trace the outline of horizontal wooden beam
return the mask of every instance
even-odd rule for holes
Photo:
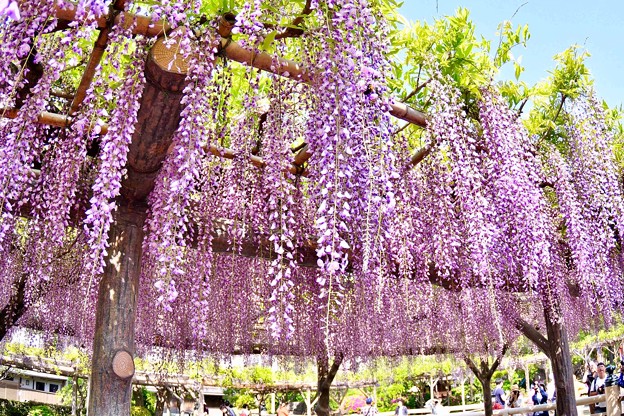
[[[257,391],[278,392],[308,390],[316,390],[317,382],[277,382],[268,384],[256,383],[236,382],[223,386],[220,379],[215,376],[202,375],[201,381],[184,374],[161,374],[138,370],[133,377],[132,383],[136,385],[181,387],[185,386],[218,387],[225,387],[237,389],[249,389]],[[34,356],[16,355],[2,355],[0,359],[0,365],[7,366],[19,370],[29,370],[71,378],[75,377],[82,378],[88,378],[88,369],[78,366],[75,362]],[[358,388],[378,386],[378,382],[370,381],[361,381],[357,382],[339,382],[332,385],[332,389]]]
[[[49,112],[42,112],[38,117],[37,122],[46,125],[64,128],[69,127],[73,121],[73,117]],[[311,155],[306,144],[296,155],[290,167],[286,169],[289,173],[306,175],[300,167]],[[204,147],[205,151],[219,157],[232,160],[241,157],[245,157],[241,153],[231,149],[212,145],[208,145]],[[0,109],[0,116],[11,119],[17,118],[20,110],[14,109]],[[266,167],[266,163],[262,157],[249,154],[248,159],[253,165],[262,168]],[[102,135],[108,133],[108,124],[100,125]],[[97,125],[93,122],[90,128],[93,128]]]
[[[277,74],[300,82],[311,83],[313,79],[313,72],[299,63],[278,57],[274,57],[264,52],[257,53],[243,47],[229,38],[233,24],[222,17],[218,32],[222,37],[221,44],[224,55],[229,59],[261,70]],[[139,16],[122,11],[115,19],[115,24],[121,24],[122,20],[125,29],[136,23],[132,33],[148,36],[159,36],[168,32],[171,28],[163,21],[153,22],[146,16]],[[390,114],[397,118],[422,127],[426,127],[426,117],[423,113],[416,110],[403,103],[390,103]],[[56,18],[70,21],[75,19],[76,10],[57,8]],[[106,28],[106,16],[97,19],[97,23],[100,28]]]
[[[170,29],[169,25],[161,21],[154,22],[147,16],[136,15],[128,12],[121,12],[115,17],[114,24],[118,25],[122,24],[125,29],[132,27],[132,33],[136,35],[143,35],[149,37],[156,37],[167,33]],[[72,4],[72,8],[68,7],[64,8],[57,6],[56,11],[56,18],[63,21],[76,21],[76,6]],[[107,15],[96,17],[98,28],[103,29],[107,27]]]
[[[313,72],[300,64],[283,58],[275,57],[263,52],[257,52],[244,48],[239,44],[224,36],[221,40],[222,53],[229,59],[255,68],[264,71],[276,74],[300,82],[310,84],[314,82]],[[404,103],[397,103],[391,102],[389,113],[394,117],[422,127],[426,127],[426,118],[425,114],[410,107]]]
[[[66,128],[70,126],[73,121],[72,117],[67,116],[60,114],[48,112],[41,112],[37,119],[38,123],[55,127]],[[0,117],[11,119],[18,118],[19,110],[11,108],[0,108]],[[104,123],[100,125],[100,134],[103,135],[108,132],[108,125]],[[97,123],[92,122],[89,128],[90,130],[96,127]]]

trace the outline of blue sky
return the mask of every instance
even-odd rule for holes
[[[526,68],[522,78],[530,85],[548,76],[548,71],[554,67],[553,56],[573,44],[580,44],[592,55],[586,63],[592,74],[598,95],[607,101],[610,106],[618,106],[624,104],[624,83],[621,79],[624,75],[624,0],[596,0],[592,1],[568,0],[414,0],[405,0],[400,12],[411,21],[422,20],[431,22],[436,18],[453,14],[459,6],[469,9],[471,18],[475,23],[477,33],[491,40],[497,39],[496,29],[499,22],[510,19],[518,8],[523,5],[512,20],[513,26],[528,24],[531,36],[526,49],[518,48],[513,50],[515,57],[522,55],[522,65]],[[512,71],[508,71],[509,77],[513,77]]]

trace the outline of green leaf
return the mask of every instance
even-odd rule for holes
[[[277,31],[273,30],[275,31],[270,32],[265,38],[262,44],[262,49],[267,50],[270,46],[274,40],[277,34]]]

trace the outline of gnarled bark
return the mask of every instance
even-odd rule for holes
[[[577,416],[573,369],[566,329],[562,317],[558,300],[554,298],[542,300],[547,336],[542,335],[536,328],[520,318],[516,318],[516,327],[530,340],[550,359],[552,367],[557,396],[556,404],[557,408],[557,414],[569,416]]]
[[[99,288],[96,317],[96,330],[94,341],[90,383],[90,392],[88,408],[88,415],[108,416],[129,415],[132,395],[132,377],[120,378],[113,370],[113,358],[118,351],[126,351],[132,356],[135,350],[134,339],[134,332],[143,238],[143,227],[147,210],[144,205],[136,207],[124,201],[119,206],[109,234],[109,249],[104,272]]]
[[[331,367],[329,365],[329,357],[325,354],[320,354],[317,358],[318,383],[317,392],[318,402],[317,400],[316,412],[317,416],[330,416],[330,391],[331,385],[339,369],[344,357],[342,353],[338,353],[335,357]]]

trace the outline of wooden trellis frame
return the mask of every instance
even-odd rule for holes
[[[148,17],[135,15],[131,13],[121,12],[113,19],[101,17],[96,20],[100,31],[80,82],[70,106],[69,115],[64,115],[47,112],[42,112],[38,119],[38,123],[59,127],[69,127],[72,122],[72,115],[77,112],[85,97],[94,75],[96,68],[100,62],[107,45],[109,33],[113,24],[119,24],[123,23],[126,28],[134,24],[132,33],[148,36],[157,36],[167,33],[170,29],[164,22],[152,22]],[[264,52],[256,53],[242,47],[229,39],[232,24],[227,24],[226,19],[222,19],[218,32],[221,37],[221,52],[223,56],[229,59],[260,70],[277,74],[298,82],[311,83],[312,79],[310,70],[295,62],[281,58],[275,58]],[[389,114],[408,123],[422,127],[426,127],[426,115],[401,102],[390,104]],[[302,166],[312,155],[307,145],[298,151],[292,162],[292,166],[287,169],[291,174],[303,174]],[[244,156],[233,150],[210,144],[206,146],[205,151],[214,155],[228,159],[235,159]],[[57,7],[56,16],[59,20],[70,21],[75,20],[76,11]],[[412,155],[411,164],[416,165],[431,150],[426,147],[419,150]],[[17,118],[18,109],[0,109],[0,114],[7,118]],[[262,158],[254,155],[246,156],[252,164],[258,167],[262,167],[266,165]],[[125,1],[118,0],[115,5],[115,9],[122,10]],[[162,54],[154,58],[164,60],[172,58],[166,54]],[[108,130],[108,125],[103,125],[100,133],[105,134]],[[168,66],[169,62],[158,62],[160,66],[164,68]],[[279,63],[276,67],[275,62]]]
[[[132,378],[121,379],[111,371],[114,352],[121,350],[134,354],[134,315],[140,270],[143,229],[147,208],[146,199],[153,188],[156,176],[165,157],[180,118],[182,91],[185,84],[186,74],[167,71],[171,56],[150,54],[144,68],[147,81],[141,102],[136,129],[128,152],[127,175],[123,180],[119,204],[109,235],[109,258],[117,257],[118,263],[114,267],[107,263],[100,285],[96,318],[96,330],[91,371],[90,390],[97,393],[90,397],[89,414],[111,416],[127,413],[128,401],[124,400],[131,392]],[[133,34],[156,36],[166,33],[170,28],[162,22],[152,22],[146,17],[123,12],[125,0],[116,0],[111,8],[110,16],[102,16],[96,21],[100,32],[67,115],[44,112],[39,115],[37,122],[58,127],[69,127],[73,121],[72,117],[78,110],[93,79],[93,75],[108,43],[108,34],[115,23],[133,28]],[[230,26],[223,22],[218,33],[223,36],[221,43],[221,54],[229,59],[302,82],[312,82],[311,70],[289,60],[273,57],[265,53],[253,53],[228,39]],[[403,103],[392,103],[388,112],[397,118],[422,127],[426,125],[426,116]],[[240,154],[230,149],[208,146],[205,151],[224,158],[248,158],[252,164],[261,167],[266,164],[260,156]],[[294,157],[289,172],[303,174],[302,166],[313,155],[305,145]],[[56,17],[64,23],[75,20],[75,10],[56,8]],[[0,109],[1,116],[9,118],[17,117],[19,109]],[[422,160],[423,154],[421,150],[412,157],[412,164]],[[255,247],[249,255],[261,255],[262,248]],[[215,247],[215,251],[227,251],[232,249]],[[108,126],[104,125],[100,133],[105,134]]]

